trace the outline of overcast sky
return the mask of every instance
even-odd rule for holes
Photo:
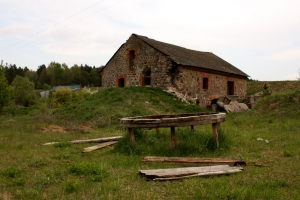
[[[85,64],[98,67],[106,64],[119,47],[134,33],[160,41],[173,44],[187,48],[202,51],[212,52],[243,71],[253,79],[262,80],[295,80],[298,76],[298,72],[300,68],[300,0],[187,0],[181,1],[175,0],[43,0],[0,0],[0,59],[4,63],[15,64],[19,67],[27,67],[33,70],[44,63],[47,67],[51,61],[66,63],[70,68],[75,64]]]

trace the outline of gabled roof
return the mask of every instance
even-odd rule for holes
[[[173,61],[178,64],[186,66],[190,66],[202,68],[212,70],[224,72],[248,77],[248,75],[224,60],[214,54],[210,52],[204,52],[193,50],[188,49],[178,46],[154,40],[144,36],[136,35],[138,34],[132,34],[154,48],[169,57]]]

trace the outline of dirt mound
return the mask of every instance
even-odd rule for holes
[[[46,127],[44,127],[42,128],[42,132],[57,132],[66,133],[66,131],[64,127],[62,127],[54,125],[50,125]]]

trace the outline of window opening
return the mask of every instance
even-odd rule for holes
[[[203,78],[203,89],[207,90],[208,88],[208,78]]]
[[[135,51],[134,50],[130,50],[129,53],[129,60],[131,61],[135,59]]]
[[[124,87],[125,86],[125,82],[124,78],[120,78],[119,80],[118,78],[118,87]]]
[[[147,70],[145,73],[145,80],[144,78],[145,82],[144,81],[145,85],[151,85],[151,70]]]
[[[228,81],[227,84],[227,95],[234,95],[234,82],[232,81]]]

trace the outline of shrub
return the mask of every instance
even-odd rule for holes
[[[79,186],[79,182],[76,180],[67,180],[66,185],[65,191],[69,194],[74,192],[78,192],[80,188]]]
[[[62,87],[63,88],[58,88],[56,91],[52,92],[51,102],[51,106],[55,107],[59,107],[65,103],[71,101],[72,96],[72,92],[70,88],[66,88]]]
[[[14,167],[10,167],[12,168],[7,168],[3,173],[3,175],[10,178],[14,178],[21,174],[22,170]]]

